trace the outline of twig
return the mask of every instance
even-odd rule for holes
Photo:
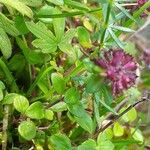
[[[98,134],[102,132],[110,126],[114,124],[114,122],[121,118],[121,117],[133,108],[137,105],[144,102],[149,100],[149,98],[144,98],[146,97],[142,98],[142,100],[136,102],[128,107],[128,108],[118,115],[114,115],[113,119],[108,122],[103,126],[99,129],[98,128],[98,132],[97,130],[93,137],[94,139],[98,137],[96,136],[100,135]],[[109,120],[107,118],[104,120]]]

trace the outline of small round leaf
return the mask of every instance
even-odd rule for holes
[[[44,118],[45,114],[45,112],[43,104],[40,102],[35,102],[29,106],[25,113],[27,116],[33,119],[40,119]]]
[[[22,113],[24,113],[29,106],[29,103],[27,99],[23,96],[17,94],[14,98],[14,100],[13,104],[16,110]]]
[[[29,140],[33,139],[36,135],[36,127],[34,123],[30,121],[24,121],[19,125],[18,129],[19,133],[24,139]]]

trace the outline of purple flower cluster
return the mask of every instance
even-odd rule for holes
[[[106,71],[107,77],[111,82],[113,93],[115,95],[116,95],[122,92],[123,90],[128,88],[135,84],[135,81],[137,77],[136,74],[137,65],[132,56],[128,54],[127,54],[122,50],[110,50],[106,52],[104,52],[104,58],[98,59],[95,62],[95,64],[105,69]]]

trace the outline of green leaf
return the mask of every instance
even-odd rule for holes
[[[39,22],[36,24],[32,22],[27,22],[26,24],[29,30],[38,38],[40,38],[33,41],[33,45],[37,48],[40,48],[41,49],[43,53],[51,53],[56,51],[57,47],[57,40],[56,38],[50,30],[48,30],[48,29],[43,23]]]
[[[65,88],[65,81],[62,75],[58,73],[52,73],[51,76],[52,83],[55,90],[60,94],[62,94],[64,92]]]
[[[127,112],[127,117],[128,115],[129,122],[133,122],[137,117],[137,112],[135,108],[132,108],[131,110]]]
[[[52,70],[53,70],[53,66],[49,66],[51,67],[45,67],[41,68],[41,69],[37,76],[35,80],[29,88],[27,92],[27,95],[30,95],[32,91],[35,87],[46,74]]]
[[[14,1],[10,0],[0,0],[0,3],[5,4],[3,5],[9,6],[15,9],[21,13],[23,15],[25,15],[29,17],[30,18],[34,17],[33,16],[33,13],[31,9],[26,5],[22,2],[21,2],[18,0],[12,0]]]
[[[65,53],[69,54],[71,50],[72,48],[71,44],[70,44],[72,39],[75,35],[76,34],[76,30],[74,29],[69,29],[64,35],[61,40],[59,44],[58,45],[61,51],[65,52]],[[71,49],[70,48],[71,46]]]
[[[52,110],[50,110],[46,109],[45,112],[45,118],[49,120],[53,120],[53,118],[54,114]]]
[[[135,108],[132,108],[132,109],[127,112],[127,113],[122,116],[122,119],[126,122],[133,122],[137,117],[137,112]],[[122,112],[126,109],[128,108],[125,107],[121,109],[120,112]]]
[[[115,148],[113,143],[108,139],[105,133],[104,131],[104,133],[100,133],[97,139],[97,145],[98,143],[97,149],[99,150],[103,149],[101,150],[114,150],[114,148]]]
[[[0,83],[0,89],[3,90],[5,89],[5,86],[3,82],[1,80]]]
[[[113,25],[109,26],[114,29],[119,30],[125,32],[135,32],[135,31],[129,28],[120,26]]]
[[[4,29],[6,33],[7,33],[13,36],[18,36],[20,34],[16,27],[15,28],[15,24],[14,21],[13,21],[9,19],[4,15],[1,13],[0,14],[0,27]]]
[[[65,102],[60,102],[56,104],[51,107],[51,110],[55,112],[59,112],[66,111],[67,110],[67,106]]]
[[[21,16],[16,16],[15,21],[15,25],[17,29],[20,33],[22,35],[23,35],[29,32],[29,31],[26,25],[23,17]]]
[[[53,21],[53,23],[55,34],[56,37],[58,42],[60,42],[60,41],[62,38],[64,34],[65,24],[65,18],[54,18]],[[58,14],[62,13],[57,9],[56,8],[53,12],[53,13]]]
[[[91,118],[86,112],[83,107],[80,101],[79,102],[80,98],[80,95],[78,91],[74,88],[70,88],[66,93],[64,99],[67,105],[69,110],[74,116],[74,118],[77,122],[82,128],[90,133],[94,132],[93,131],[93,122]]]
[[[33,122],[29,121],[25,121],[21,122],[21,123],[18,128],[19,133],[24,139],[28,140],[32,140],[36,135],[36,127]]]
[[[56,135],[52,135],[50,138],[50,141],[53,146],[54,149],[57,150],[72,150],[70,139],[66,136],[62,134],[54,134]]]
[[[17,94],[14,98],[13,104],[16,110],[22,113],[24,113],[27,109],[29,107],[29,103],[26,97],[22,96]]]
[[[95,97],[96,101],[101,103],[104,107],[114,114],[117,115],[118,115],[117,111],[116,113],[115,110],[105,103],[105,101],[103,101],[103,98],[102,100],[99,94],[100,93],[95,93]]]
[[[124,51],[135,57],[138,51],[135,47],[135,44],[130,42],[127,42],[125,46]]]
[[[33,119],[40,119],[44,118],[45,114],[45,112],[43,104],[41,102],[37,101],[37,102],[32,103],[28,108],[25,113],[25,115]]]
[[[9,67],[11,71],[18,71],[19,72],[23,70],[25,66],[26,61],[25,60],[24,56],[21,54],[17,54],[19,53],[15,54],[9,61],[8,66]]]
[[[97,150],[96,147],[96,142],[94,140],[90,139],[87,140],[79,146],[77,150]]]
[[[64,0],[65,4],[69,6],[70,7],[75,8],[79,10],[82,10],[87,11],[90,9],[88,7],[80,2],[75,1],[71,0]]]
[[[79,42],[83,47],[87,48],[91,48],[92,46],[90,36],[87,30],[86,29],[86,28],[80,26],[80,27],[77,28],[77,30]]]
[[[118,9],[120,9],[127,17],[136,22],[136,21],[133,16],[129,13],[128,13],[127,9],[126,9],[119,4],[117,3],[115,3],[116,7],[118,7]]]
[[[86,84],[86,92],[90,93],[94,93],[99,91],[100,90],[102,85],[100,76],[98,75],[92,75],[87,79]]]
[[[25,4],[29,6],[36,7],[43,5],[42,4],[42,0],[19,0],[19,1],[24,3]]]
[[[67,91],[65,94],[65,95],[64,99],[66,103],[70,105],[74,105],[78,103],[80,99],[80,95],[78,91],[77,92],[76,88],[72,88],[74,87],[71,88],[68,90]]]
[[[144,142],[144,138],[141,131],[138,129],[133,128],[129,129],[131,130],[132,137],[137,141],[138,141],[142,144]]]
[[[3,82],[1,80],[0,82],[0,101],[4,100],[3,99],[4,94],[3,96],[3,91],[5,88],[5,86]]]
[[[19,95],[15,93],[10,93],[6,95],[3,100],[2,103],[4,105],[12,104],[14,101],[15,97],[17,97]]]
[[[115,34],[109,27],[108,30],[111,36],[119,47],[123,49],[124,49],[124,45],[123,44]]]
[[[124,132],[124,128],[117,122],[115,122],[114,125],[113,130],[114,136],[118,137],[123,136]]]
[[[29,64],[39,64],[44,62],[44,54],[41,52],[40,51],[32,50],[24,43],[24,41],[17,37],[16,40],[18,45],[23,52],[24,55]]]
[[[52,3],[56,5],[63,5],[64,4],[64,0],[47,0],[47,1]]]
[[[0,27],[0,48],[3,55],[7,60],[11,55],[12,53],[12,48],[11,43],[8,36],[7,35],[4,30]]]
[[[0,101],[4,100],[3,99],[3,91],[4,90],[0,89]]]

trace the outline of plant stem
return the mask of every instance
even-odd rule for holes
[[[5,105],[4,108],[4,112],[3,123],[3,127],[2,140],[2,150],[6,150],[7,149],[7,145],[8,135],[7,136],[8,124],[9,118],[10,106],[9,105]]]
[[[119,115],[115,115],[112,117],[113,119],[109,121],[109,122],[104,125],[97,131],[96,132],[93,137],[94,139],[98,137],[99,133],[101,133],[102,132],[115,123],[115,121],[116,121],[122,117],[122,116],[128,112],[133,108],[139,104],[149,100],[149,95],[147,98],[143,98],[139,101],[138,101],[131,105],[121,113]],[[104,120],[109,120],[107,118]]]
[[[2,59],[0,59],[0,67],[4,73],[7,79],[9,87],[10,85],[11,87],[11,92],[18,92],[19,90],[19,89],[15,81],[15,80],[10,71]]]
[[[44,15],[38,15],[37,13],[36,17],[43,18],[58,18],[71,17],[79,15],[85,15],[86,13],[90,13],[97,12],[103,10],[100,8],[96,8],[98,9],[94,9],[87,11],[78,11],[69,13],[67,12],[63,12],[62,14],[58,14]]]
[[[108,4],[106,5],[108,5],[107,8],[106,18],[103,26],[103,30],[100,41],[100,48],[102,48],[104,43],[106,33],[108,26],[110,16],[111,12],[112,4],[113,0],[109,0]]]
[[[133,15],[133,16],[135,19],[139,17],[140,17],[140,16],[150,5],[150,0],[149,1],[145,3],[141,8],[140,6],[140,9],[136,11]],[[125,21],[124,27],[128,27],[132,25],[132,23],[134,23],[132,19],[129,19],[126,23]],[[114,34],[117,36],[119,36],[122,32],[123,31],[118,31]],[[110,39],[110,41],[111,41],[111,40]]]

